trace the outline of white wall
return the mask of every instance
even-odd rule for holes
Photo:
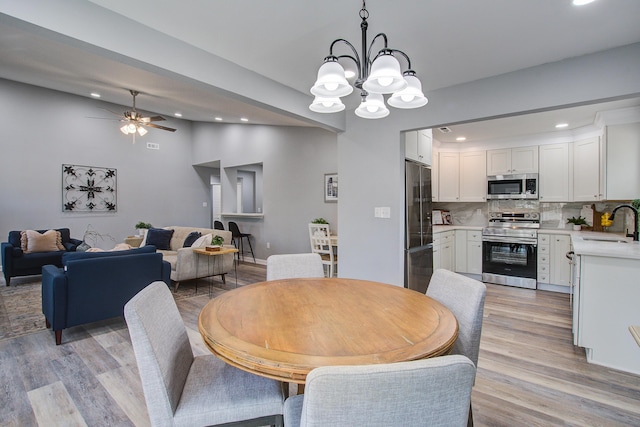
[[[193,159],[202,164],[220,161],[220,169],[246,164],[263,163],[263,219],[222,218],[225,226],[230,219],[237,222],[243,233],[251,233],[255,239],[253,248],[257,258],[266,259],[270,254],[310,252],[307,223],[315,218],[323,217],[331,223],[332,232],[338,233],[338,203],[324,203],[324,173],[334,173],[338,170],[336,134],[325,130],[310,128],[239,125],[227,125],[204,123],[193,123]],[[222,174],[223,212],[234,212],[235,194],[235,182],[225,184]]]

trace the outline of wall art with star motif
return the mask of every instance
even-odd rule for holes
[[[62,164],[62,208],[64,212],[113,212],[117,211],[117,170],[114,168],[109,168],[64,164]]]

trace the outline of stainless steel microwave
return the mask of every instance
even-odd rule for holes
[[[538,174],[514,174],[512,175],[504,175],[488,176],[487,199],[491,200],[502,199],[527,199],[538,200]]]

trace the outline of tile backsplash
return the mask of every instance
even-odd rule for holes
[[[594,220],[600,222],[600,217],[594,218],[590,215],[592,204],[597,212],[610,212],[617,206],[625,202],[600,202],[593,204],[577,202],[557,203],[542,203],[538,201],[524,200],[497,200],[483,203],[462,202],[448,203],[433,202],[433,209],[448,210],[451,214],[454,225],[480,226],[487,226],[489,212],[507,212],[511,211],[520,212],[537,211],[541,214],[541,228],[571,229],[571,224],[567,224],[567,218],[582,216],[587,218],[587,222],[592,226]],[[625,209],[618,212],[614,223],[608,230],[617,233],[633,230],[633,216],[630,209]],[[619,218],[625,221],[618,220],[618,215],[625,213]]]

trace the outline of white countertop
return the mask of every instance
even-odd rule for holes
[[[557,234],[570,235],[572,240],[573,250],[578,255],[584,255],[634,259],[640,260],[640,242],[635,242],[629,237],[625,237],[624,234],[619,233],[584,231],[574,231],[569,229],[547,228],[540,228],[537,232],[547,234]],[[449,225],[435,225],[433,228],[433,234],[456,230],[482,230],[483,227],[479,226]],[[628,243],[615,242],[618,240],[622,240]],[[591,240],[587,239],[600,239],[609,241]]]
[[[634,259],[640,260],[640,242],[634,241],[628,237],[624,237],[624,234],[620,234],[601,232],[592,232],[586,231],[584,232],[571,232],[572,243],[574,252],[578,255],[586,255],[608,257]],[[605,239],[611,241],[606,241],[588,240],[592,238],[599,239]],[[617,242],[615,240],[621,240],[628,243]]]

